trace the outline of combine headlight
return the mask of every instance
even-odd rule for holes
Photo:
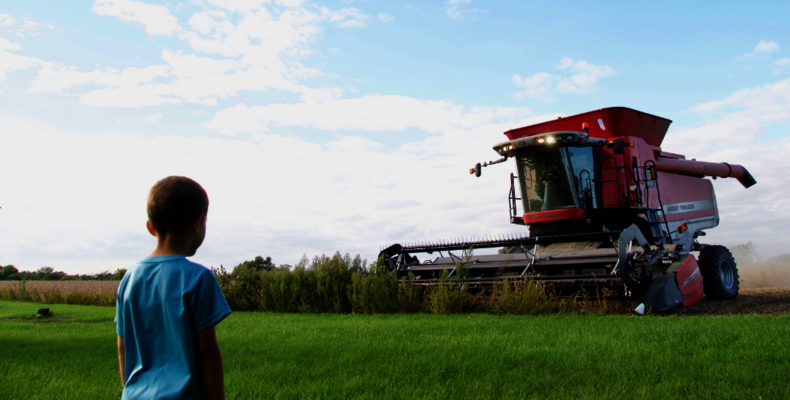
[[[536,138],[536,142],[539,144],[541,144],[545,143],[545,138],[539,138],[537,140]]]
[[[564,137],[562,136],[557,136],[556,139],[557,142],[562,142],[564,139]]]
[[[574,136],[572,135],[568,135],[564,138],[569,141],[570,141],[574,139]]]
[[[553,136],[549,136],[546,138],[546,142],[549,144],[551,144],[555,142],[555,138]]]

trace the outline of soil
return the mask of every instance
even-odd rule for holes
[[[709,300],[705,298],[699,302],[687,308],[678,309],[672,314],[679,315],[722,315],[745,314],[765,314],[778,315],[790,313],[790,288],[779,288],[777,289],[741,289],[737,298],[730,300]]]

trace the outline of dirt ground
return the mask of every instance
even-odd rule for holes
[[[748,314],[752,313],[759,314],[770,314],[777,315],[790,313],[790,288],[782,288],[778,289],[741,289],[737,298],[732,300],[712,300],[704,299],[697,303],[687,308],[682,308],[675,311],[674,314],[679,315],[719,315]]]

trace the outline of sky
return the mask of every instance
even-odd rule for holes
[[[303,255],[349,253],[373,261],[384,244],[525,232],[525,227],[509,224],[507,199],[512,162],[486,168],[481,179],[467,174],[475,163],[497,159],[491,146],[506,140],[503,131],[551,119],[606,107],[625,106],[674,120],[662,149],[702,160],[745,165],[759,183],[747,191],[734,178],[714,181],[721,218],[720,226],[707,232],[705,242],[731,246],[752,241],[763,258],[790,252],[790,178],[790,32],[787,28],[790,6],[787,2],[634,2],[437,0],[418,2],[384,1],[221,0],[153,1],[105,0],[55,1],[0,2],[0,263],[31,271],[46,266],[72,274],[127,268],[152,251],[156,240],[145,230],[147,192],[156,181],[168,175],[188,175],[206,188],[210,198],[207,238],[193,260],[207,266],[230,267],[259,255],[272,257],[274,264],[296,264]]]

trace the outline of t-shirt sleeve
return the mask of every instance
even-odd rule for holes
[[[197,287],[197,291],[193,297],[192,306],[193,313],[192,324],[193,333],[198,333],[221,322],[226,317],[231,314],[231,310],[225,299],[216,279],[210,270],[207,270],[200,276]]]
[[[116,331],[117,335],[121,337],[125,337],[124,329],[123,306],[123,294],[126,280],[125,279],[120,282],[116,297],[116,314],[114,322],[116,323]]]

